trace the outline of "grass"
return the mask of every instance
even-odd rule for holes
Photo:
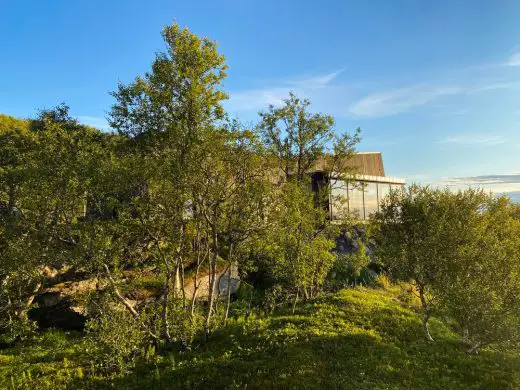
[[[468,356],[460,346],[454,333],[439,321],[432,319],[432,332],[437,341],[430,343],[423,340],[420,318],[413,303],[404,303],[397,287],[388,290],[356,288],[342,291],[333,295],[327,295],[297,306],[296,312],[282,310],[268,317],[230,320],[226,327],[215,333],[211,342],[194,346],[192,351],[158,356],[154,363],[142,364],[126,375],[104,378],[91,371],[79,334],[54,331],[44,333],[37,339],[0,352],[0,388],[58,388],[187,389],[195,388],[302,389],[520,389],[520,353],[486,349],[476,356]]]

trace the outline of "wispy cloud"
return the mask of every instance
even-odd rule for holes
[[[504,136],[500,135],[485,134],[467,133],[462,133],[449,136],[444,139],[439,141],[438,143],[445,144],[452,144],[466,146],[488,146],[502,144],[507,142],[507,140]]]
[[[358,117],[370,117],[389,116],[409,111],[413,108],[422,106],[439,98],[444,96],[455,95],[460,93],[464,90],[458,86],[413,85],[408,87],[382,92],[376,92],[365,97],[351,105],[348,109],[349,114]]]
[[[272,83],[274,85],[263,88],[257,88],[241,91],[230,92],[230,98],[226,103],[226,107],[232,111],[257,111],[265,108],[270,105],[279,106],[283,104],[283,100],[288,97],[290,90],[302,97],[310,97],[315,91],[327,88],[346,68],[343,68],[326,74],[305,76],[292,76]]]
[[[408,112],[423,106],[442,103],[449,97],[469,97],[474,94],[484,93],[501,90],[520,88],[520,81],[516,72],[504,72],[504,66],[520,66],[520,51],[499,62],[489,63],[464,68],[444,69],[431,78],[425,78],[421,81],[413,82],[385,90],[368,90],[370,85],[374,85],[372,80],[348,80],[347,74],[340,80],[340,76],[346,73],[344,68],[321,74],[312,74],[304,76],[292,76],[272,81],[261,87],[230,92],[230,98],[225,105],[232,113],[260,111],[270,105],[281,105],[289,92],[293,91],[302,97],[306,97],[314,102],[319,101],[321,107],[336,116],[345,116],[353,118],[369,118],[386,117]]]
[[[446,97],[460,95],[468,95],[503,89],[511,89],[520,87],[520,81],[515,80],[503,81],[494,81],[487,80],[468,83],[464,85],[434,84],[436,83],[414,85],[402,88],[380,92],[373,93],[350,105],[348,109],[349,115],[355,117],[385,117],[407,112],[418,107],[423,106]]]
[[[512,54],[508,59],[505,65],[517,67],[515,66],[520,66],[520,52],[519,52]]]
[[[287,83],[296,87],[301,88],[307,88],[312,89],[323,88],[330,84],[334,80],[342,73],[343,73],[346,68],[343,68],[336,71],[326,74],[300,78],[295,80],[287,80]]]
[[[515,88],[520,87],[520,81],[500,81],[498,82],[489,82],[479,83],[473,87],[466,88],[468,93],[476,93],[496,90],[505,89],[511,89]]]
[[[102,117],[88,116],[78,116],[77,118],[80,123],[97,128],[101,130],[109,131],[111,129],[107,122],[106,118]]]
[[[513,173],[509,174],[493,174],[477,176],[463,177],[455,177],[449,178],[444,181],[447,184],[480,185],[510,184],[520,184],[520,173]]]
[[[491,192],[496,195],[506,195],[510,197],[515,201],[520,202],[520,173],[512,173],[508,174],[493,174],[476,176],[462,177],[454,177],[443,179],[441,183],[455,189],[461,190],[470,187],[481,188]]]
[[[272,87],[274,88],[255,89],[238,92],[230,93],[230,98],[226,103],[227,108],[232,111],[256,111],[264,109],[270,105],[279,106],[283,104],[283,99],[287,98],[290,91],[295,89],[279,87]]]

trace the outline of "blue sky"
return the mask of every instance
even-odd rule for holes
[[[358,149],[362,151],[382,151],[387,175],[403,177],[410,182],[458,187],[481,185],[499,192],[507,191],[520,197],[520,22],[520,1],[470,1],[281,1],[226,0],[204,1],[0,1],[0,112],[20,117],[34,116],[38,109],[53,106],[63,101],[70,105],[72,114],[88,124],[104,126],[106,113],[113,101],[108,92],[115,89],[118,81],[127,82],[150,67],[155,52],[164,48],[160,35],[161,27],[175,20],[199,34],[216,40],[230,67],[225,87],[231,96],[225,108],[246,123],[255,123],[258,111],[270,104],[278,104],[291,90],[312,100],[314,109],[336,116],[338,131],[362,127],[363,140]]]

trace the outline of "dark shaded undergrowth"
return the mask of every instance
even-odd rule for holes
[[[294,314],[283,310],[268,317],[230,320],[226,327],[215,333],[210,343],[195,345],[192,351],[155,356],[153,363],[141,364],[126,375],[103,377],[90,365],[79,335],[54,331],[42,335],[39,340],[26,343],[0,353],[0,388],[92,388],[157,389],[226,388],[371,389],[513,389],[520,388],[520,353],[486,350],[475,356],[468,356],[459,344],[457,336],[441,322],[433,320],[432,330],[436,340],[433,344],[423,340],[420,317],[413,307],[398,300],[398,289],[376,290],[358,288],[329,295],[298,306]]]

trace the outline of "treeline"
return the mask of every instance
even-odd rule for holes
[[[395,281],[409,282],[423,305],[425,330],[429,339],[428,320],[434,314],[455,322],[472,352],[490,344],[517,342],[520,316],[520,211],[507,200],[471,190],[457,193],[416,187],[392,192],[366,229],[353,229],[353,217],[340,224],[330,223],[322,201],[330,199],[331,183],[312,189],[310,174],[318,163],[338,182],[350,181],[354,173],[347,163],[360,139],[359,129],[351,134],[338,132],[331,116],[310,113],[309,102],[291,94],[281,108],[267,107],[254,128],[246,128],[226,114],[221,102],[227,97],[222,87],[227,67],[215,44],[173,24],[162,31],[167,51],[157,54],[149,71],[128,84],[120,84],[112,94],[115,101],[108,114],[113,133],[105,133],[83,125],[70,116],[66,104],[41,112],[35,120],[18,120],[0,116],[0,333],[14,339],[26,337],[34,327],[27,314],[37,294],[44,290],[46,269],[75,269],[98,282],[84,301],[90,353],[109,372],[151,348],[188,348],[198,334],[207,339],[230,316],[232,271],[238,268],[243,280],[256,281],[254,286],[243,283],[245,314],[251,313],[251,305],[260,302],[267,311],[279,304],[295,305],[299,299],[310,299],[325,289],[337,289],[375,278],[369,263]],[[129,299],[127,277],[129,271],[136,280],[141,274],[154,275],[154,285],[159,291],[157,299]],[[334,252],[335,240],[341,232],[351,235],[358,231],[354,253],[342,254]],[[224,292],[218,287],[222,274],[228,282]],[[260,300],[254,297],[260,288],[263,292]]]

